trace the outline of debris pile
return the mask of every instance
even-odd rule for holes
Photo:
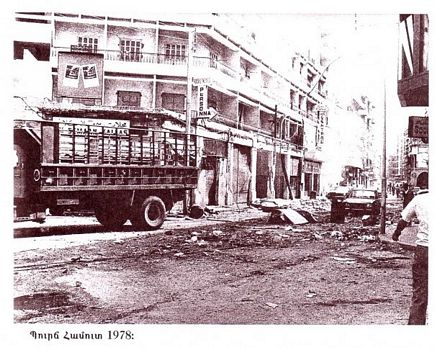
[[[271,219],[273,216],[272,222],[278,222],[280,218],[284,222],[292,222],[288,215],[295,216],[293,211],[295,211],[308,221],[303,223],[325,222],[329,220],[329,216],[331,208],[331,202],[325,198],[320,198],[318,199],[297,199],[293,200],[279,199],[258,199],[251,204],[253,206],[266,212],[272,212]],[[288,214],[287,214],[282,210],[287,210]],[[278,219],[274,219],[278,216]]]
[[[337,239],[341,241],[350,240],[357,240],[365,242],[372,242],[376,241],[379,233],[379,226],[363,226],[360,220],[351,220],[345,224],[326,224],[322,226],[329,232],[329,237]]]

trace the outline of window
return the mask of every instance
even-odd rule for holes
[[[140,92],[128,91],[118,91],[117,94],[117,106],[128,106],[139,107],[140,105],[141,97],[141,93]]]
[[[165,109],[178,112],[180,113],[184,113],[185,109],[185,95],[183,94],[167,93],[162,93],[162,107]]]
[[[325,96],[325,91],[324,93],[325,86],[325,82],[320,80],[319,79],[318,86],[318,93],[323,96]]]
[[[296,98],[296,92],[292,90],[290,90],[290,99],[291,109],[294,109],[295,108]]]
[[[210,52],[210,67],[215,68],[217,67],[218,55],[216,53]]]
[[[308,87],[312,87],[312,85],[314,80],[314,76],[310,71],[307,76],[307,81]]]
[[[317,120],[316,120],[318,123],[318,113],[317,115],[314,111],[315,104],[309,101],[307,101],[306,106],[306,110],[309,118],[315,120],[317,116]]]
[[[143,45],[141,41],[135,40],[127,40],[121,39],[120,43],[121,59],[121,60],[128,61],[141,61],[142,55],[142,49]]]
[[[243,77],[249,79],[250,79],[250,72],[251,74],[249,67],[247,63],[245,63],[241,62],[240,67],[242,71]]]
[[[298,107],[299,110],[302,110],[303,108],[304,102],[304,98],[303,96],[299,96]]]
[[[95,53],[98,51],[98,40],[97,38],[87,37],[80,37],[82,36],[78,37],[78,42],[77,46],[72,46],[72,50],[81,51],[85,51]]]
[[[165,59],[171,63],[173,64],[176,63],[185,62],[186,58],[186,45],[184,44],[166,44],[165,51]]]
[[[299,145],[302,146],[303,144],[303,130],[302,125],[299,124],[287,119],[284,122],[284,128],[282,131],[282,135],[284,139],[289,140],[290,140],[291,144],[295,145]]]

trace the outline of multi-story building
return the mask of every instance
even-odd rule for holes
[[[373,187],[377,185],[377,177],[375,167],[375,158],[376,154],[374,145],[375,141],[373,106],[368,97],[364,96],[357,99],[353,99],[351,104],[348,108],[348,110],[355,114],[359,125],[359,131],[355,134],[359,134],[359,142],[361,151],[360,155],[362,164],[360,168],[358,168],[355,180],[357,185],[361,185],[367,187]]]
[[[341,107],[339,103],[330,103],[329,131],[326,141],[326,151],[327,157],[324,165],[325,177],[324,182],[325,186],[324,189],[328,190],[337,185],[367,187],[371,187],[375,188],[379,186],[379,178],[377,174],[377,153],[374,146],[376,133],[374,130],[374,115],[373,106],[367,97],[363,96],[358,98],[353,98],[347,107]]]
[[[429,143],[428,145],[429,135],[428,131],[429,115],[428,111],[429,101],[429,67],[428,63],[429,59],[429,18],[427,14],[402,14],[400,17],[399,33],[400,41],[400,55],[398,63],[398,95],[402,106],[408,109],[409,124],[407,132],[404,135],[404,154],[406,167],[403,172],[408,182],[417,187],[428,180],[429,162],[428,153]]]
[[[398,74],[398,95],[402,106],[428,106],[429,66],[428,67],[429,43],[429,18],[427,14],[404,14],[400,16],[399,36],[400,38],[400,52]]]
[[[405,153],[405,146],[406,134],[403,133],[398,135],[396,141],[396,145],[393,153],[388,156],[388,160],[387,167],[388,170],[387,175],[387,181],[393,183],[398,182],[402,182],[406,181],[406,165],[407,159]]]
[[[204,140],[198,144],[202,152],[200,177],[195,199],[199,204],[224,205],[249,202],[257,198],[273,197],[282,198],[308,196],[312,191],[319,192],[321,168],[323,159],[322,148],[327,120],[327,113],[323,107],[326,96],[326,77],[322,68],[311,59],[295,54],[288,58],[289,70],[281,71],[268,64],[260,54],[253,35],[245,34],[223,15],[165,15],[144,18],[62,13],[28,13],[20,12],[15,14],[14,60],[16,64],[16,91],[22,97],[39,96],[64,105],[82,104],[87,105],[170,110],[187,125],[179,131],[201,135]],[[84,81],[80,80],[82,66]]]
[[[429,161],[428,144],[425,144],[421,139],[408,137],[406,130],[403,135],[404,142],[403,151],[403,161],[402,170],[404,179],[412,185],[417,187],[421,186],[422,182],[427,182],[428,178],[428,169]]]

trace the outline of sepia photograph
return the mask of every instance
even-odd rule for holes
[[[212,9],[148,8],[145,3],[135,2],[135,7],[115,2],[89,5],[82,1],[61,6],[53,2],[12,7],[5,17],[10,29],[8,47],[2,54],[10,61],[7,127],[11,140],[4,143],[8,171],[13,172],[6,211],[10,250],[11,298],[5,298],[11,314],[5,321],[25,347],[71,344],[84,347],[108,345],[154,347],[342,347],[410,347],[426,347],[431,318],[428,308],[428,241],[431,198],[429,191],[429,69],[430,53],[429,8],[410,7],[323,11],[310,6],[309,11],[273,10]],[[417,340],[405,335],[416,331],[408,325],[421,326]],[[381,334],[364,334],[362,328]],[[381,338],[391,328],[391,338]]]

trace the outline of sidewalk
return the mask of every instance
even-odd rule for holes
[[[48,216],[43,223],[39,223],[31,221],[17,222],[13,223],[14,237],[22,237],[38,235],[49,235],[53,233],[59,234],[82,233],[113,232],[101,225],[93,215],[83,216],[66,215],[64,216]],[[171,229],[188,228],[197,228],[201,226],[218,224],[228,222],[235,222],[246,220],[261,218],[265,218],[270,214],[254,208],[248,207],[245,205],[230,207],[214,207],[212,214],[206,215],[202,218],[196,219],[174,213],[168,214],[163,226],[157,231],[164,232]],[[119,231],[136,231],[128,221]],[[150,231],[142,231],[146,233],[150,233]]]
[[[392,241],[392,235],[395,229],[397,224],[387,225],[386,230],[384,235],[379,235],[381,242],[386,243],[396,243],[407,249],[413,250],[415,248],[415,244],[418,225],[413,225],[404,229],[401,234],[398,242]]]

